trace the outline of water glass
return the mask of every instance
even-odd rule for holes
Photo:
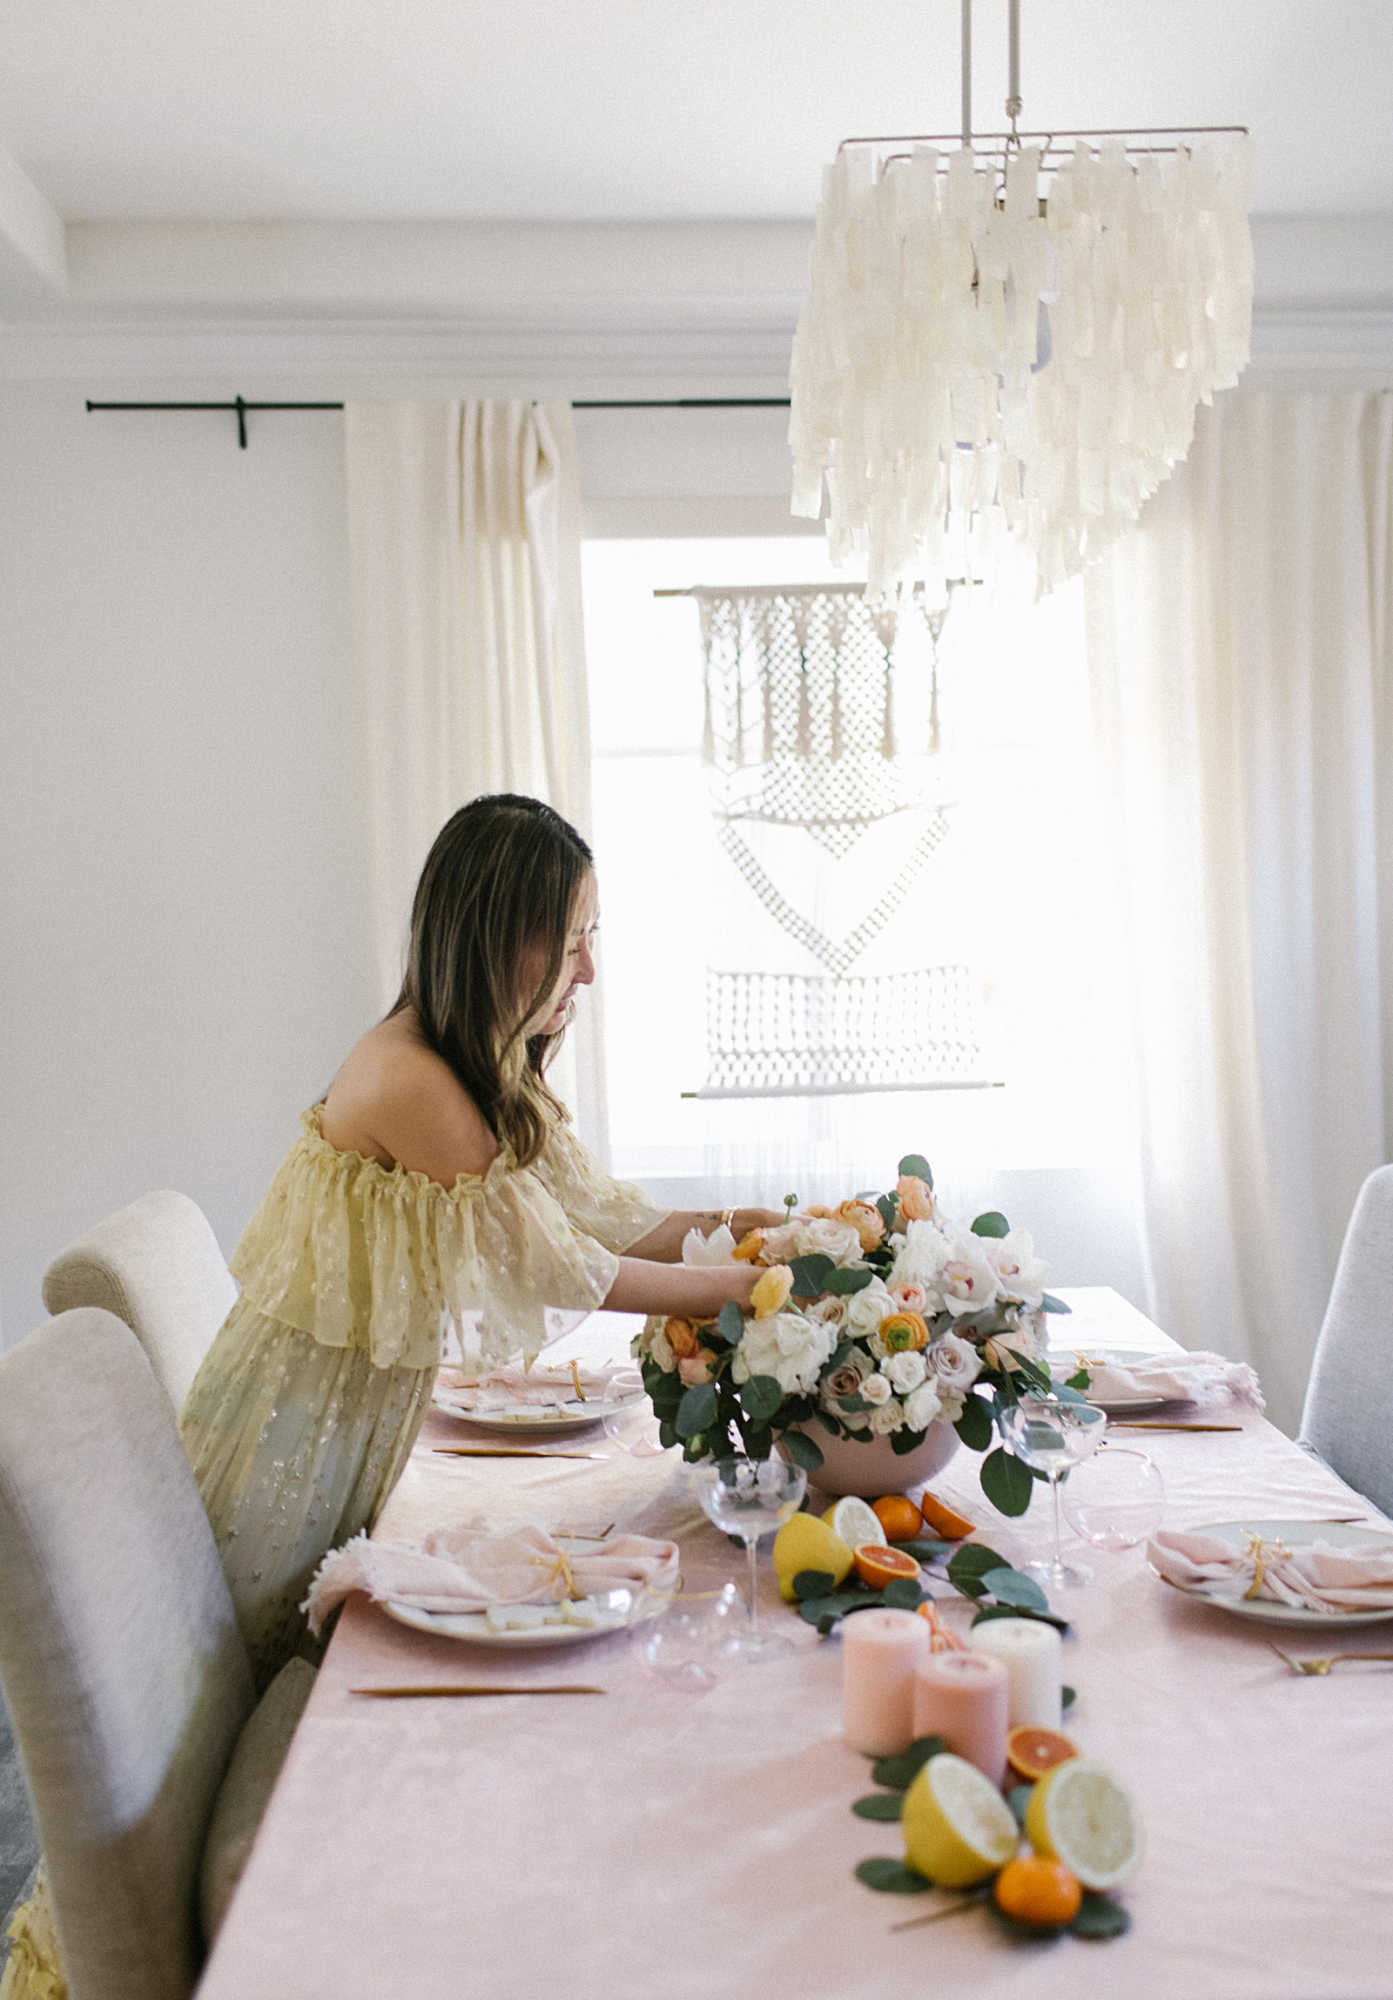
[[[786,1635],[761,1633],[758,1622],[757,1551],[759,1538],[773,1533],[797,1512],[807,1487],[803,1470],[775,1455],[760,1461],[735,1455],[694,1467],[694,1479],[700,1504],[715,1526],[745,1542],[749,1566],[748,1619],[745,1654],[752,1663],[785,1656],[794,1649]]]
[[[1063,1479],[1101,1444],[1106,1427],[1106,1414],[1090,1405],[1042,1393],[1024,1396],[1015,1405],[1005,1410],[999,1420],[1005,1441],[1024,1464],[1049,1476],[1053,1503],[1054,1545],[1052,1558],[1027,1561],[1018,1566],[1041,1581],[1060,1589],[1092,1581],[1092,1571],[1084,1564],[1065,1564],[1061,1550],[1060,1486]]]
[[[602,1406],[603,1429],[626,1453],[640,1457],[659,1455],[663,1449],[658,1440],[658,1420],[646,1393],[641,1370],[636,1366],[616,1369],[606,1384]]]
[[[739,1591],[732,1582],[715,1591],[676,1594],[645,1591],[640,1597],[631,1620],[631,1651],[645,1675],[676,1691],[690,1694],[705,1692],[744,1663],[746,1615]]]
[[[1135,1547],[1146,1540],[1161,1524],[1166,1503],[1163,1477],[1151,1458],[1140,1449],[1107,1445],[1070,1475],[1062,1500],[1064,1517],[1079,1536],[1098,1549],[1113,1552]]]

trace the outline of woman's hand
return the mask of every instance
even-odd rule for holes
[[[618,1276],[603,1304],[610,1310],[714,1319],[725,1303],[732,1302],[749,1312],[752,1289],[763,1272],[749,1263],[696,1267],[626,1256],[620,1259]]]
[[[704,1237],[710,1236],[726,1219],[726,1211],[689,1212],[679,1211],[671,1214],[644,1238],[630,1246],[629,1254],[647,1261],[669,1263],[681,1262],[683,1241],[690,1230],[695,1229]],[[731,1210],[729,1226],[737,1244],[753,1230],[782,1226],[786,1212],[755,1208]]]

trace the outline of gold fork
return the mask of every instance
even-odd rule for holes
[[[1272,1651],[1296,1672],[1310,1676],[1323,1676],[1329,1674],[1334,1665],[1342,1661],[1368,1660],[1385,1661],[1393,1660],[1393,1653],[1365,1653],[1345,1654],[1302,1660],[1289,1655],[1269,1640],[1267,1644]]]

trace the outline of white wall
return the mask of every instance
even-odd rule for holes
[[[349,631],[341,418],[329,414],[263,418],[244,453],[228,416],[88,416],[83,394],[189,395],[186,386],[9,384],[0,389],[0,1285],[0,1335],[10,1345],[40,1321],[42,1268],[70,1237],[143,1191],[168,1185],[194,1196],[229,1250],[308,1105],[371,1017],[365,854]]]

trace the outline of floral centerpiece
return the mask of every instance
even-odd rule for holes
[[[775,1444],[813,1475],[825,1461],[813,1432],[866,1443],[888,1437],[897,1457],[915,1453],[935,1425],[952,1426],[962,1444],[985,1455],[980,1481],[990,1501],[1009,1516],[1023,1513],[1029,1504],[1034,1475],[1001,1444],[991,1450],[998,1412],[1031,1390],[1055,1388],[1043,1359],[1043,1314],[1069,1309],[1042,1289],[1048,1265],[1035,1256],[1032,1238],[993,1210],[962,1226],[941,1214],[928,1161],[913,1153],[901,1161],[895,1192],[799,1211],[792,1197],[784,1225],[752,1232],[737,1244],[724,1225],[707,1238],[692,1230],[684,1247],[684,1262],[709,1264],[747,1261],[761,1268],[749,1318],[732,1302],[712,1321],[652,1316],[633,1345],[666,1447],[681,1442],[689,1463],[723,1454],[737,1435],[748,1456],[766,1457]]]

